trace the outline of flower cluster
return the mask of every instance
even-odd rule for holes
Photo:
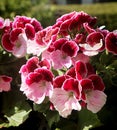
[[[36,20],[37,19],[32,19],[24,16],[20,17],[21,16],[17,16],[15,17],[13,22],[7,19],[8,20],[5,20],[1,19],[1,26],[0,28],[3,28],[4,33],[2,37],[2,44],[3,48],[4,48],[9,52],[10,52],[15,56],[19,58],[25,56],[25,55],[27,52],[28,47],[27,43],[28,43],[34,39],[35,35],[35,33],[41,30],[42,28],[40,24],[41,23]]]
[[[95,68],[90,64],[91,57],[96,55],[105,50],[115,55],[117,54],[117,32],[110,32],[102,27],[94,28],[97,20],[95,17],[92,17],[83,11],[79,12],[73,12],[64,15],[57,19],[55,24],[51,26],[44,28],[42,27],[40,22],[35,19],[24,16],[16,16],[13,21],[6,19],[0,18],[0,28],[2,31],[2,47],[7,51],[13,54],[15,57],[20,58],[31,54],[32,57],[27,60],[26,64],[22,65],[21,69],[18,71],[21,75],[21,85],[20,89],[26,96],[29,99],[37,104],[40,104],[44,102],[45,98],[53,105],[53,109],[56,109],[62,117],[66,117],[71,114],[72,110],[76,110],[80,111],[84,107],[96,114],[104,105],[107,97],[104,92],[105,86],[101,77],[97,74]]]

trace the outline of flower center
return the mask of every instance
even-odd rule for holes
[[[16,44],[16,46],[18,49],[21,45],[22,44],[18,41]]]
[[[74,93],[73,92],[69,92],[69,97],[73,97]]]
[[[39,87],[43,87],[46,86],[46,80],[45,82],[44,80],[40,82]]]
[[[62,59],[66,59],[67,55],[68,54],[62,53]]]

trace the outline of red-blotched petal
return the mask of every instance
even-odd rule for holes
[[[61,24],[60,29],[60,31],[64,31],[68,32],[68,28],[72,20],[73,19],[69,19],[65,21]]]
[[[87,79],[82,79],[80,82],[81,85],[83,90],[93,89],[94,88],[93,83],[91,79],[85,78]]]
[[[117,55],[117,34],[112,33],[114,32],[109,32],[111,33],[108,33],[105,39],[105,45],[107,50],[112,53],[116,55]]]
[[[16,28],[12,30],[10,35],[10,39],[13,43],[14,42],[18,39],[19,34],[23,32],[23,29],[19,28]]]
[[[90,22],[88,21],[92,18],[90,16],[82,11],[75,14],[77,15],[74,16],[70,26],[70,30],[76,28],[80,29],[83,24],[83,23],[88,22]]]
[[[69,69],[66,73],[68,75],[72,77],[72,78],[76,78],[75,68],[73,67]]]
[[[63,44],[62,49],[63,52],[67,53],[68,56],[75,57],[76,56],[78,51],[79,51],[79,47],[77,46],[76,42],[72,41],[67,41],[65,42],[67,43]]]
[[[27,38],[32,39],[35,37],[35,31],[34,27],[30,24],[26,24],[25,26],[25,30],[27,37]]]
[[[93,66],[88,62],[86,64],[88,72],[87,75],[95,74],[95,71]]]
[[[63,88],[67,91],[71,91],[75,93],[76,98],[79,99],[81,98],[81,91],[82,89],[79,85],[79,84],[78,80],[71,78],[70,78],[66,80],[65,81],[63,85]]]
[[[66,76],[58,76],[54,79],[53,84],[54,88],[61,88],[66,78],[64,77]]]
[[[49,82],[52,82],[53,80],[53,75],[51,71],[47,69],[43,68],[38,68],[34,71],[42,75],[43,76],[43,80],[45,80]]]
[[[46,44],[44,43],[43,42],[43,38],[44,38],[46,34],[46,30],[44,29],[40,31],[38,31],[35,35],[35,39],[37,44],[42,45]]]
[[[13,28],[24,28],[26,23],[29,23],[31,20],[31,18],[24,16],[16,16],[14,19],[13,24]]]
[[[13,48],[14,45],[11,43],[10,38],[10,34],[4,34],[2,37],[2,45],[4,49],[10,52],[12,52]]]
[[[5,82],[11,82],[12,81],[12,77],[6,76],[7,75],[4,75],[0,76]]]
[[[88,33],[92,33],[95,32],[95,29],[91,28],[88,23],[84,23],[83,26]]]
[[[39,74],[40,73],[35,73],[31,72],[31,74],[30,72],[26,79],[26,84],[30,85],[35,82],[37,83],[41,81],[42,79],[43,81],[43,75]]]
[[[50,62],[46,59],[44,59],[40,61],[39,64],[42,68],[44,66],[47,67],[47,69],[50,69],[51,67]]]
[[[99,32],[92,32],[94,33],[90,33],[87,37],[86,41],[89,45],[90,43],[90,46],[94,46],[95,44],[100,43],[101,38],[103,41],[103,35]]]
[[[84,34],[76,34],[75,38],[75,42],[78,44],[83,43],[85,43],[86,37]]]
[[[30,58],[26,64],[27,68],[28,68],[29,72],[33,72],[37,67],[38,69],[38,65],[39,61],[38,57],[32,57],[31,60]]]
[[[103,82],[102,78],[95,74],[93,74],[88,77],[88,78],[92,80],[94,87],[95,90],[98,90],[103,91],[105,87],[104,83]]]
[[[43,26],[42,28],[41,23],[34,18],[33,18],[30,23],[31,23],[32,26],[33,24],[35,31],[36,32],[37,32],[43,29]]]
[[[11,77],[4,75],[0,75],[0,92],[7,91],[9,91],[11,89],[11,85],[10,84],[12,80],[12,77]]]
[[[76,62],[75,66],[76,76],[78,80],[80,80],[86,77],[87,75],[87,69],[86,64],[81,61],[77,61],[79,62]]]
[[[57,22],[62,21],[64,21],[68,19],[70,19],[77,13],[74,11],[72,12],[71,12],[67,14],[62,15],[61,17],[57,19]]]
[[[61,50],[62,45],[66,43],[65,42],[68,40],[64,38],[62,38],[54,42],[54,46],[57,51],[57,49]]]

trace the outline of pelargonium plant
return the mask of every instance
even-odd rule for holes
[[[25,58],[25,61],[21,62],[20,66],[17,70],[18,80],[14,80],[15,74],[11,75],[11,73],[5,74],[4,70],[0,76],[0,92],[2,96],[3,102],[1,109],[2,118],[0,127],[18,126],[26,120],[28,116],[31,111],[37,111],[42,113],[47,120],[49,125],[49,129],[52,129],[52,126],[55,127],[53,130],[57,129],[63,130],[64,128],[60,126],[56,125],[60,120],[65,119],[67,120],[71,118],[74,112],[76,113],[77,117],[79,116],[78,126],[76,125],[72,127],[79,130],[84,129],[88,124],[89,128],[94,127],[96,123],[101,124],[97,116],[99,112],[103,109],[106,104],[107,99],[105,79],[104,78],[104,70],[108,70],[110,63],[108,63],[106,58],[106,63],[104,62],[104,58],[113,57],[115,58],[117,54],[117,31],[110,31],[106,29],[102,26],[96,28],[97,18],[93,17],[83,11],[79,12],[73,12],[69,13],[63,15],[57,19],[55,24],[45,28],[43,28],[40,22],[34,18],[23,16],[17,16],[12,20],[8,19],[0,18],[1,44],[1,52],[10,55],[7,60],[12,59],[12,56],[16,61],[15,66],[18,66],[18,61]],[[85,116],[81,116],[83,112],[88,115],[90,114],[89,121],[85,123]],[[97,66],[102,64],[98,61],[102,61],[104,68],[99,68],[101,67]],[[90,121],[91,117],[95,117],[95,121]],[[83,121],[80,125],[80,115]],[[6,110],[7,104],[9,109],[10,110]],[[3,122],[3,116],[6,119]],[[12,102],[10,97],[12,94]],[[68,126],[65,128],[69,130]],[[12,63],[10,61],[10,66]]]

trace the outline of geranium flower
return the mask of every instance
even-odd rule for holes
[[[78,80],[79,84],[79,87],[80,85],[82,89],[81,94],[81,101],[80,99],[81,106],[84,105],[82,106],[86,105],[84,106],[91,111],[96,113],[97,112],[103,107],[106,101],[107,96],[106,95],[103,91],[104,91],[105,87],[103,81],[100,76],[97,75],[92,67],[89,63],[85,63],[82,61],[77,61],[75,65],[75,67],[70,68],[66,73],[66,75],[70,76]],[[96,99],[95,102],[93,100],[96,96],[95,94],[98,94],[97,105],[96,104]],[[94,108],[93,105],[93,101],[94,102]],[[92,101],[92,105],[91,103],[90,101]]]
[[[11,85],[12,77],[11,77],[4,75],[0,75],[0,92],[7,91],[5,92],[10,91],[11,87]]]
[[[2,40],[2,44],[3,48],[9,52],[12,52],[13,50],[13,46],[15,46],[11,43],[10,38],[10,34],[9,33],[5,33],[4,35],[3,33]]]
[[[39,21],[38,21],[34,18],[32,18],[24,16],[16,16],[14,19],[13,24],[12,22],[12,27],[15,28],[20,28],[24,29],[24,30],[26,34],[27,38],[32,40],[35,36],[35,33],[43,29],[42,28],[42,27]]]
[[[21,79],[23,84],[24,83],[26,78],[27,77],[29,73],[34,72],[34,70],[38,69],[36,68],[41,68],[41,67],[45,68],[50,69],[50,62],[49,64],[48,60],[45,59],[41,61],[39,61],[39,58],[35,56],[29,59],[28,60],[25,65],[21,65],[23,66],[21,67],[19,72],[21,75]],[[23,87],[19,88],[22,90],[25,88]]]
[[[49,45],[57,39],[57,35],[58,35],[59,28],[55,27],[57,28],[54,28],[51,26],[48,27],[42,30],[37,32],[36,35],[36,37],[35,38],[38,45]]]
[[[7,49],[8,52],[12,52],[13,55],[19,58],[25,56],[27,48],[26,42],[27,44],[27,39],[24,33],[19,33],[23,30],[17,29],[16,29],[14,30],[9,34],[10,33],[5,33],[2,37],[2,45],[6,51]]]
[[[90,26],[91,24],[91,26],[95,24],[96,19],[94,16],[94,18],[89,15],[88,14],[83,12],[84,11],[78,12],[74,12],[76,11],[69,13],[61,16],[61,17],[56,20],[56,24],[53,26],[58,27],[60,27],[60,34],[65,35],[63,36],[69,35],[70,32],[74,32],[75,33],[79,31],[81,31],[79,30],[83,27],[83,23],[89,23]]]
[[[60,29],[56,28],[53,29],[52,26],[50,26],[40,31],[38,31],[35,35],[35,40],[33,41],[28,42],[27,49],[27,53],[30,54],[37,55],[38,56],[48,49],[49,47],[50,49],[51,44],[57,39],[58,31]]]
[[[52,66],[56,69],[60,69],[64,67],[65,67],[69,68],[72,64],[72,62],[71,58],[76,56],[79,49],[79,48],[75,42],[74,41],[70,41],[66,39],[62,38],[53,43],[53,45],[55,49],[56,50],[52,51],[50,55],[51,55]]]
[[[69,116],[74,108],[75,111],[76,110],[80,111],[81,110],[81,106],[80,104],[74,95],[71,93],[61,89],[62,88],[55,88],[53,91],[52,98],[51,96],[50,100],[53,104],[55,109],[58,111],[61,116],[65,118]]]
[[[21,84],[25,86],[22,86],[27,88],[26,90],[25,88],[24,94],[26,94],[27,98],[33,101],[38,104],[42,103],[44,100],[46,96],[51,96],[53,88],[53,87],[52,83],[53,77],[52,73],[47,69],[43,68],[39,68],[37,69],[33,72],[28,74],[28,76],[27,76],[24,84]]]
[[[52,80],[53,77],[52,73],[47,69],[43,68],[39,68],[37,69],[33,72],[29,73],[25,79],[25,81],[23,81],[21,85],[21,89],[20,90],[24,92],[24,93],[27,97],[29,99],[33,101],[38,104],[42,103],[44,100],[46,96],[50,96],[52,93],[53,87],[52,82],[53,78]]]
[[[70,78],[69,76],[65,77],[67,76],[60,76],[55,79],[53,85],[54,83],[55,88],[53,90],[52,96],[50,97],[50,101],[53,103],[54,107],[59,113],[62,117],[66,117],[71,114],[71,113],[73,109],[76,110],[80,111],[81,110],[81,106],[79,102],[81,94],[81,86],[80,88],[79,83],[76,79]],[[58,89],[57,87],[58,85]],[[58,81],[60,82],[57,82]]]
[[[86,39],[86,43],[82,44],[80,44],[78,45],[82,48],[81,49],[85,55],[92,56],[97,55],[100,51],[104,50],[104,42],[103,44],[104,41],[103,40],[104,38],[102,34],[98,32],[93,32],[89,34]]]
[[[68,75],[79,80],[79,81],[83,79],[88,77],[89,75],[94,74],[95,74],[95,71],[92,65],[88,62],[85,63],[84,61],[80,60],[79,60],[75,62],[74,66],[69,69],[66,71],[66,75]]]
[[[8,21],[7,23],[8,19],[6,22],[2,20],[1,21],[1,27],[3,28],[5,25],[4,32],[6,33],[3,33],[2,38],[2,43],[3,47],[6,51],[10,52],[15,56],[19,58],[23,57],[27,54],[26,53],[30,54],[34,54],[35,56],[35,54],[40,55],[41,52],[39,53],[40,50],[38,45],[36,43],[34,39],[35,38],[35,34],[39,31],[42,30],[42,27],[39,21],[38,21],[34,18],[32,18],[24,16],[17,16],[13,19],[15,20],[11,22],[9,22],[9,27],[7,27],[8,25]],[[34,49],[31,49],[32,48]]]
[[[117,33],[111,32],[109,33],[108,33],[105,39],[105,44],[107,51],[111,52],[112,53],[115,55],[117,55]]]
[[[29,99],[33,101],[38,104],[42,103],[45,98],[45,96],[50,96],[52,92],[53,87],[52,85],[53,75],[49,69],[50,65],[49,67],[49,62],[47,60],[43,60],[43,64],[42,61],[40,63],[38,57],[32,57],[32,58],[28,60],[26,64],[22,66],[19,72],[21,73],[21,81],[22,81],[21,85],[20,90],[24,92],[24,93],[27,97]]]
[[[89,67],[88,69],[84,62],[78,61],[80,62],[76,62],[75,71],[76,69],[76,75],[79,81],[82,88],[82,101],[86,103],[87,105],[87,109],[88,109],[93,112],[95,113],[99,111],[104,105],[106,101],[107,96],[105,96],[107,95],[103,92],[105,87],[103,82],[101,78],[102,77],[100,77],[97,75],[92,73],[88,73],[90,72]],[[96,101],[95,98],[98,98]],[[92,72],[92,69],[91,70]]]

